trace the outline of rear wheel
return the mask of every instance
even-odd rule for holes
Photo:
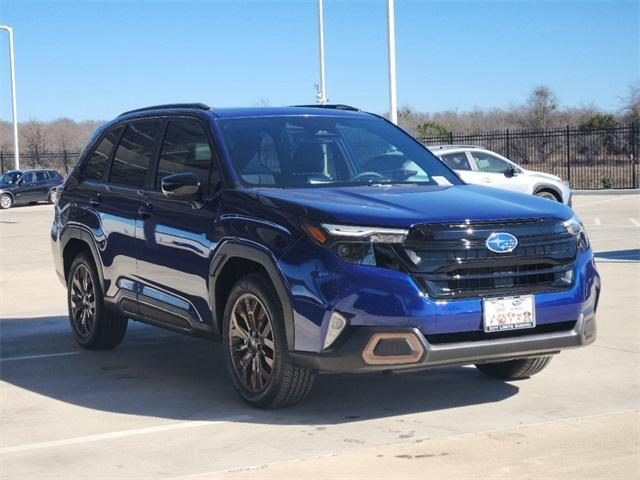
[[[511,380],[527,378],[538,373],[546,367],[551,362],[552,356],[539,357],[520,359],[502,362],[479,364],[475,366],[483,373],[491,377],[502,379]]]
[[[13,198],[8,194],[3,194],[1,195],[0,196],[0,208],[3,209],[8,209],[12,206],[13,202]]]
[[[55,204],[55,202],[57,198],[57,191],[58,190],[55,189],[51,190],[48,196],[48,202],[51,204]]]
[[[254,406],[265,408],[276,408],[295,404],[301,401],[310,391],[316,375],[314,371],[293,365],[288,355],[285,330],[282,310],[277,293],[267,277],[257,274],[251,274],[239,280],[233,288],[227,302],[224,315],[223,336],[227,368],[236,389],[245,401]]]
[[[116,347],[123,339],[127,329],[128,319],[117,313],[108,312],[104,305],[102,292],[97,271],[93,262],[87,253],[81,253],[74,260],[70,268],[67,287],[68,293],[68,304],[70,323],[75,339],[85,349],[110,349]]]

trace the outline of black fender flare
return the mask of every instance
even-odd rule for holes
[[[73,239],[81,241],[87,245],[91,253],[97,270],[102,291],[105,292],[104,278],[101,259],[93,235],[80,226],[67,226],[62,232],[60,236],[60,253],[63,260],[63,269],[64,267],[64,252],[68,243]]]
[[[210,304],[214,318],[213,327],[216,336],[222,337],[222,333],[219,328],[216,316],[217,308],[215,294],[217,282],[223,280],[219,275],[226,263],[233,258],[240,258],[256,262],[264,268],[275,288],[282,306],[288,351],[294,350],[295,328],[292,303],[281,272],[269,250],[258,244],[236,240],[228,240],[216,249],[209,273],[209,296]]]

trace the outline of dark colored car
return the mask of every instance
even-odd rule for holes
[[[31,204],[43,201],[51,203],[55,203],[57,195],[57,188],[63,184],[64,178],[54,170],[44,169],[18,170],[8,171],[0,177],[0,209],[7,209],[16,204],[26,203]]]
[[[527,377],[545,368],[554,353],[594,342],[600,282],[585,229],[570,207],[523,194],[466,184],[414,138],[381,117],[344,106],[235,109],[212,109],[201,104],[151,107],[123,114],[96,131],[61,191],[51,232],[56,271],[67,287],[70,324],[78,344],[89,349],[113,348],[123,341],[129,318],[197,337],[222,340],[228,372],[239,394],[254,406],[273,407],[296,403],[309,392],[317,372],[407,371],[449,365],[476,364],[484,374],[506,379]]]

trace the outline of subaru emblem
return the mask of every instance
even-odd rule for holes
[[[495,253],[508,253],[514,251],[518,244],[518,239],[513,235],[509,233],[503,232],[495,232],[490,235],[487,239],[485,243],[486,247],[491,251]]]

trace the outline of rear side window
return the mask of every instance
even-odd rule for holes
[[[39,182],[43,182],[47,180],[47,177],[44,171],[40,171],[36,172],[36,181]]]
[[[118,130],[108,132],[88,158],[83,167],[82,171],[82,175],[85,179],[96,180],[102,180],[104,175],[108,159],[117,140],[121,129],[116,129]]]
[[[155,183],[156,188],[160,188],[162,178],[177,173],[190,172],[199,176],[205,193],[209,192],[210,177],[213,166],[213,155],[206,135],[199,122],[188,120],[177,120],[169,123],[163,140]]]
[[[159,130],[159,122],[155,121],[143,121],[129,124],[126,128],[116,151],[113,161],[110,177],[110,182],[116,184],[125,186],[141,188],[145,186],[146,175],[149,168],[154,147]]]
[[[471,170],[469,162],[465,152],[458,152],[456,153],[446,154],[441,156],[442,161],[451,168],[455,170]]]

